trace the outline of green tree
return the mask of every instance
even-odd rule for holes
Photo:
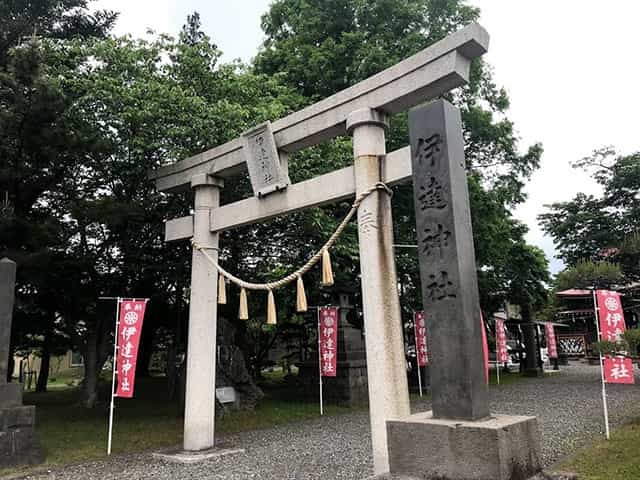
[[[267,37],[254,63],[258,72],[284,76],[285,81],[303,94],[309,103],[334,93],[402,60],[478,18],[479,10],[458,0],[372,0],[338,0],[324,1],[302,0],[276,0],[262,19],[262,26]],[[476,250],[482,303],[485,310],[492,311],[506,301],[508,252],[512,243],[522,243],[526,227],[511,217],[510,209],[524,199],[523,184],[538,166],[542,150],[536,143],[521,155],[513,125],[505,115],[509,105],[507,94],[492,81],[490,67],[479,59],[473,63],[470,84],[446,96],[462,109]],[[352,163],[350,141],[338,140],[298,153],[290,162],[290,172],[302,171],[306,177],[323,173],[325,168],[335,169]],[[306,238],[305,252],[333,229],[344,210],[344,205],[298,216],[295,221],[304,232],[291,240]],[[396,243],[414,244],[416,237],[411,186],[395,188],[393,201]],[[396,256],[405,314],[420,306],[419,280],[414,251],[398,250]],[[352,282],[357,276],[357,243],[354,230],[348,230],[337,247],[340,268]],[[391,150],[406,145],[408,136],[406,115],[396,115],[392,119],[387,148]],[[277,260],[286,264],[296,259],[289,256]]]
[[[625,280],[619,265],[605,261],[595,262],[587,260],[582,260],[577,262],[574,266],[567,268],[558,274],[555,281],[556,289],[559,291],[570,289],[584,289],[588,288],[607,289],[611,289],[616,286],[623,284]]]
[[[154,334],[160,327],[174,329],[184,310],[190,258],[188,244],[168,245],[163,242],[163,219],[188,214],[190,203],[178,196],[159,195],[147,178],[148,170],[189,156],[235,137],[254,122],[279,117],[296,108],[301,98],[274,78],[254,74],[241,64],[218,65],[220,52],[200,30],[199,16],[192,15],[178,40],[162,35],[150,41],[121,38],[89,38],[77,35],[59,23],[54,38],[37,37],[10,50],[6,69],[0,71],[0,158],[0,188],[3,194],[3,215],[0,221],[0,250],[18,260],[21,274],[20,293],[24,298],[24,315],[34,325],[20,332],[20,339],[65,337],[85,358],[82,404],[90,408],[96,404],[98,375],[111,350],[114,305],[96,300],[101,295],[146,296],[151,297],[142,342],[152,348]],[[224,195],[237,196],[247,185],[231,182]],[[84,6],[86,2],[48,2],[52,5]],[[47,352],[36,342],[33,347]]]
[[[42,361],[45,367],[56,335],[52,323],[55,313],[54,299],[62,295],[60,284],[42,276],[41,271],[55,272],[60,268],[62,259],[55,251],[60,246],[62,219],[54,214],[46,198],[51,192],[61,190],[78,161],[75,151],[92,143],[81,124],[71,128],[63,121],[74,100],[63,88],[52,61],[52,50],[44,46],[50,38],[62,39],[72,37],[85,39],[105,36],[116,18],[112,12],[100,11],[90,14],[84,0],[37,0],[28,2],[14,1],[0,2],[0,125],[0,192],[2,199],[0,222],[0,256],[7,255],[18,261],[17,308],[22,338],[42,338]],[[38,384],[39,390],[46,384],[48,369],[43,369]]]
[[[604,260],[619,264],[623,273],[629,281],[640,279],[640,192],[640,152],[624,155],[618,155],[613,148],[608,147],[596,150],[593,154],[574,163],[574,168],[583,168],[591,172],[594,178],[602,188],[602,196],[597,196],[578,193],[572,201],[551,204],[548,212],[538,217],[544,231],[552,236],[558,249],[560,258],[569,266],[578,266],[581,261],[600,262]]]
[[[71,58],[79,59],[78,67],[59,74],[65,87],[76,98],[68,119],[85,125],[94,135],[93,149],[81,151],[81,159],[65,190],[52,197],[50,202],[65,219],[65,256],[82,260],[77,277],[79,293],[65,306],[63,322],[66,332],[85,356],[84,405],[91,407],[96,401],[98,374],[110,352],[113,326],[113,305],[99,304],[96,299],[100,295],[143,296],[151,298],[142,341],[152,347],[154,333],[161,327],[173,327],[183,308],[189,268],[189,244],[164,244],[163,239],[163,219],[188,214],[189,204],[179,197],[158,194],[147,178],[148,171],[163,164],[190,156],[211,145],[222,143],[236,136],[254,121],[284,115],[299,98],[273,79],[250,73],[241,64],[218,65],[219,51],[206,36],[195,33],[199,26],[197,16],[191,16],[178,41],[165,35],[149,41],[120,38],[109,38],[90,42],[75,40],[57,44],[61,64]],[[224,195],[235,195],[238,188],[231,183]],[[168,319],[167,310],[176,315]]]
[[[549,304],[549,295],[548,288],[550,281],[548,262],[544,253],[541,249],[520,242],[513,245],[507,252],[509,258],[506,269],[505,276],[508,285],[507,298],[509,302],[519,306],[522,320],[524,324],[522,328],[526,353],[526,362],[525,375],[537,375],[537,367],[536,360],[538,356],[536,342],[534,321],[536,312],[544,309]]]
[[[77,37],[81,38],[104,37],[111,29],[118,15],[111,11],[101,10],[90,13],[88,6],[91,0],[33,0],[29,1],[11,0],[5,0],[0,3],[0,33],[0,67],[4,67],[7,63],[9,50],[17,45],[23,43],[25,38],[37,36],[45,38],[66,39]]]

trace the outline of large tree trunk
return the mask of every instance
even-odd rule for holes
[[[82,395],[81,404],[86,408],[94,408],[97,402],[98,392],[97,393],[98,379],[97,356],[97,351],[96,336],[94,332],[88,335],[85,350],[82,352],[84,360],[84,378],[82,384]]]
[[[11,383],[12,380],[15,367],[15,362],[13,346],[10,346],[9,353],[8,365],[7,376],[7,383]]]
[[[48,382],[50,367],[50,359],[51,355],[49,351],[43,352],[41,359],[41,363],[36,386],[36,392],[47,392],[47,387]]]
[[[98,400],[98,382],[101,370],[104,363],[109,355],[109,337],[107,332],[99,335],[95,332],[90,332],[87,337],[87,341],[85,347],[82,351],[82,355],[84,358],[84,380],[82,380],[82,397],[80,401],[85,408],[91,408],[95,407]]]
[[[41,362],[36,385],[36,392],[47,392],[47,386],[50,370],[51,349],[52,337],[53,333],[51,328],[49,328],[44,332],[43,345],[41,355]],[[51,318],[51,326],[53,326],[54,318]]]
[[[174,400],[176,398],[177,388],[177,383],[178,373],[176,364],[177,360],[177,347],[175,338],[170,344],[167,350],[167,363],[166,368],[167,374],[168,392],[168,396],[170,400]]]
[[[183,305],[181,302],[176,305],[176,329],[174,337],[169,348],[167,362],[167,372],[169,392],[169,396],[170,400],[179,400],[181,406],[184,404],[184,397],[183,384],[181,374],[184,376],[185,371],[177,364],[177,360],[180,347],[182,345],[183,323]],[[181,286],[177,283],[177,290],[180,291]]]
[[[50,361],[51,355],[50,350],[46,344],[47,340],[45,336],[45,345],[43,348],[41,359],[41,363],[36,386],[36,392],[46,392],[49,375],[50,367]]]
[[[150,376],[149,370],[153,351],[153,341],[155,334],[155,329],[150,325],[145,329],[143,327],[140,343],[140,347],[138,355],[138,360],[136,366],[136,377],[138,378]]]
[[[521,313],[524,324],[522,328],[526,354],[524,376],[539,376],[539,371],[537,367],[537,356],[538,354],[536,346],[535,327],[532,322],[532,318],[529,305],[521,305]]]

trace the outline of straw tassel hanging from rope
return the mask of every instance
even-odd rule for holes
[[[334,283],[333,273],[332,271],[331,260],[328,248],[324,248],[322,256],[322,285],[326,287],[332,286]]]
[[[240,320],[248,320],[249,318],[248,313],[248,309],[247,294],[245,288],[241,288],[240,294],[239,317]]]
[[[307,304],[306,292],[305,291],[303,281],[301,276],[298,276],[297,280],[296,311],[299,313],[307,312],[308,307]]]
[[[277,323],[276,316],[276,312],[275,301],[273,291],[269,288],[268,294],[267,317],[267,324],[271,325],[275,325]]]
[[[223,275],[219,273],[218,284],[218,304],[225,305],[226,305],[227,301],[226,292],[226,288],[225,279]]]

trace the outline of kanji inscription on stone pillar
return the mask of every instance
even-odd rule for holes
[[[460,114],[454,106],[443,100],[439,100],[425,106],[414,108],[409,114],[409,120],[417,236],[423,303],[429,341],[429,356],[433,397],[433,413],[435,418],[475,420],[487,417],[489,413],[488,396],[485,378],[477,280]]]

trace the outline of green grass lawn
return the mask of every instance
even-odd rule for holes
[[[580,480],[630,480],[640,477],[640,457],[639,453],[640,437],[640,418],[636,421],[613,432],[609,441],[601,440],[589,447],[582,450],[558,467],[558,469],[577,473]]]
[[[45,466],[52,466],[76,463],[103,458],[106,454],[107,428],[109,400],[109,382],[105,379],[101,385],[101,402],[94,410],[87,410],[78,406],[79,392],[77,388],[64,385],[66,380],[59,381],[46,393],[25,392],[25,403],[37,406],[37,430],[46,455]],[[168,400],[165,378],[141,378],[136,381],[136,393],[134,399],[116,399],[115,417],[113,439],[113,453],[137,452],[181,444],[182,439],[183,421],[181,409],[177,401],[172,402]],[[304,397],[304,387],[289,385],[283,379],[282,372],[269,372],[261,385],[267,397],[259,402],[255,411],[235,411],[217,419],[216,428],[217,433],[229,433],[264,428],[282,424],[311,420],[319,417],[318,398]],[[355,410],[325,404],[325,414],[332,415],[351,412]],[[501,385],[517,382],[522,378],[517,373],[501,374]],[[496,384],[495,371],[491,377],[491,383]]]
[[[104,382],[101,394],[101,403],[94,410],[87,410],[77,405],[79,392],[77,388],[55,389],[45,393],[25,393],[25,404],[37,405],[37,429],[46,455],[45,466],[50,466],[77,463],[106,457],[108,410],[108,383]],[[166,382],[161,378],[143,378],[136,381],[136,396],[132,399],[116,399],[113,441],[113,454],[136,452],[180,444],[182,440],[183,421],[182,412],[177,402],[170,402],[167,397]],[[281,424],[315,419],[319,417],[319,408],[317,400],[306,400],[300,397],[301,387],[296,388],[281,384],[269,379],[266,383],[266,398],[261,401],[255,411],[236,411],[217,419],[216,428],[217,433],[230,433],[269,427]],[[328,404],[325,408],[325,414],[332,415],[353,411]]]
[[[500,386],[516,383],[526,378],[519,374],[515,366],[510,373],[504,373],[502,370],[500,373]],[[490,377],[489,381],[490,385],[494,386],[498,386],[497,379],[497,375],[495,369],[490,369]]]

